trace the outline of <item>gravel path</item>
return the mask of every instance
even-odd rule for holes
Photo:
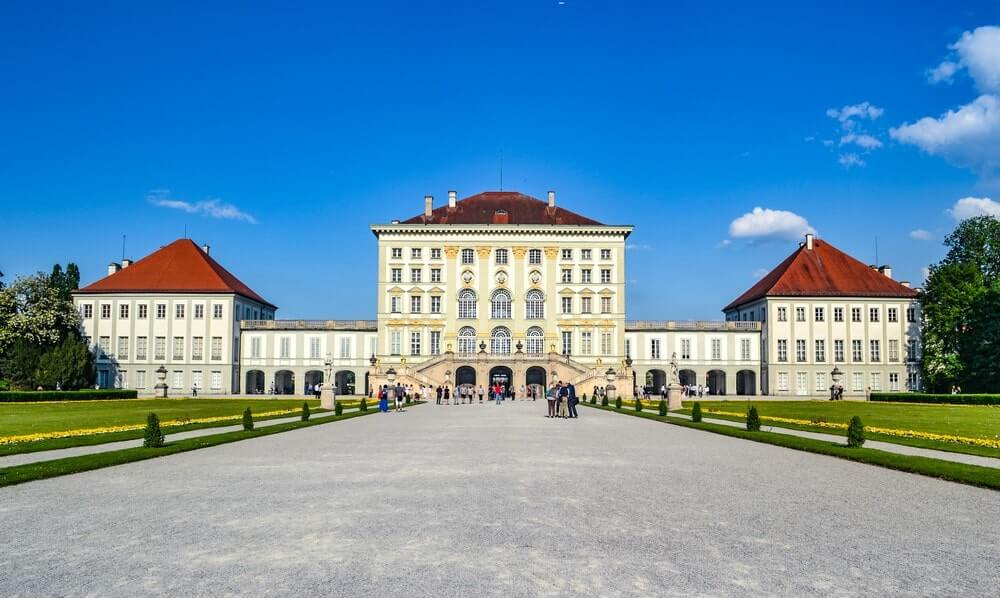
[[[403,413],[370,416],[112,468],[0,489],[0,595],[366,595],[389,596],[630,595],[995,595],[1000,580],[1000,493],[596,410],[582,410],[579,421],[547,420],[542,402],[496,405],[420,406]]]

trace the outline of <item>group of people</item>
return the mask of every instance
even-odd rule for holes
[[[384,413],[390,412],[390,402],[394,403],[396,412],[403,412],[404,403],[407,396],[407,388],[402,385],[382,385],[378,390],[379,410]]]
[[[571,383],[565,384],[560,380],[549,388],[546,397],[548,404],[548,411],[547,418],[561,418],[565,419],[578,417],[577,408],[579,400],[576,394],[575,386]]]
[[[454,391],[447,385],[440,385],[434,390],[437,404],[472,404],[476,402],[480,403],[494,401],[498,404],[507,399],[516,400],[519,395],[523,398],[529,397],[535,399],[533,390],[522,385],[519,390],[512,385],[508,385],[497,382],[488,387],[465,384],[457,386]]]

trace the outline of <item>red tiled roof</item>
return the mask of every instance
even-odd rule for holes
[[[875,270],[824,241],[815,239],[812,250],[808,250],[804,244],[748,290],[725,307],[724,311],[752,302],[767,296],[795,296],[888,297],[911,298],[918,296],[917,291],[907,287]]]
[[[264,299],[224,268],[190,239],[179,239],[159,249],[151,254],[116,272],[76,291],[82,293],[234,293],[274,308],[277,307]]]
[[[518,192],[483,192],[457,201],[455,207],[451,208],[446,205],[433,210],[429,219],[422,214],[403,221],[402,224],[489,224],[498,223],[493,219],[498,209],[507,213],[507,223],[526,225],[542,224],[553,225],[601,225],[602,223],[557,206],[549,208],[547,202]]]

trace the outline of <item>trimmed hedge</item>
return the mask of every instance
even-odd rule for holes
[[[87,389],[72,391],[6,391],[0,392],[0,402],[31,402],[85,400],[134,399],[138,398],[137,390],[105,389],[97,390]]]
[[[1000,405],[1000,394],[943,394],[904,392],[906,393],[871,393],[871,402],[892,402],[915,403],[944,404]]]

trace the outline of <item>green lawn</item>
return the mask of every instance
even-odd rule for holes
[[[932,405],[905,403],[884,403],[841,401],[751,401],[761,416],[772,416],[810,421],[814,420],[847,424],[854,415],[860,416],[865,426],[910,430],[975,438],[1000,439],[1000,406]],[[914,438],[907,438],[878,434],[868,434],[869,438],[902,444],[996,457],[1000,457],[1000,449]],[[748,403],[744,400],[725,401],[701,401],[702,409],[744,413]],[[786,427],[836,434],[843,432],[815,426],[801,426],[764,420],[764,426]],[[742,421],[742,418],[724,417],[705,412],[703,416]],[[685,401],[682,413],[690,413],[691,401]]]

